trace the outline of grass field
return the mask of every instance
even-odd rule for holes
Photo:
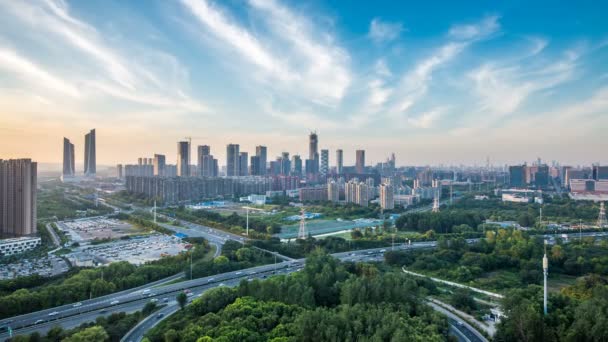
[[[306,226],[307,232],[313,236],[323,234],[341,231],[342,230],[351,230],[357,228],[362,228],[381,225],[383,223],[379,220],[371,220],[351,221],[343,220],[345,221],[329,220],[314,220],[306,222]],[[276,235],[274,235],[282,239],[294,238],[297,237],[299,229],[299,222],[294,224],[282,226],[282,232]]]

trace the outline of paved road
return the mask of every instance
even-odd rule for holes
[[[425,278],[429,279],[435,282],[442,283],[450,286],[469,289],[469,290],[499,299],[503,299],[504,297],[503,295],[469,286],[454,282],[432,277],[422,274],[406,270],[404,265],[404,267],[402,267],[402,271],[407,274]]]
[[[187,289],[197,294],[211,287],[234,284],[252,277],[260,277],[265,278],[274,274],[297,272],[303,267],[305,260],[299,259],[294,261],[284,261],[273,264],[255,267],[251,268],[162,286],[158,286],[162,282],[169,282],[168,278],[151,284],[82,302],[78,307],[71,304],[23,315],[0,321],[0,327],[10,325],[19,334],[30,333],[34,331],[44,332],[54,325],[67,326],[77,326],[83,323],[92,321],[98,316],[120,311],[141,309],[147,301],[156,298],[164,303],[164,298],[170,298]],[[391,248],[376,248],[372,249],[331,254],[337,258],[344,261],[382,261],[384,252]],[[430,248],[436,248],[436,241],[418,242],[409,245],[396,245],[395,250],[408,250]],[[7,338],[7,333],[3,332],[0,335],[0,340]],[[175,279],[184,275],[178,274],[170,278]],[[469,242],[476,241],[472,238]],[[58,314],[49,315],[55,312]]]
[[[209,227],[186,221],[180,220],[181,226],[175,226],[165,223],[156,223],[163,227],[186,235],[190,237],[202,237],[209,241],[209,243],[216,246],[216,256],[218,256],[221,251],[221,246],[228,240],[236,241],[243,244],[249,239],[246,237]],[[251,247],[268,253],[272,255],[276,255],[281,260],[293,261],[295,259],[279,254],[279,253],[263,249],[252,245]]]
[[[64,317],[68,323],[73,316],[79,317],[86,313],[95,312],[93,319],[101,314],[96,311],[114,306],[111,303],[116,300],[123,303],[137,298],[143,290],[170,282],[184,277],[184,273],[182,272],[172,276],[134,288],[95,298],[92,299],[43,310],[6,319],[0,320],[0,327],[10,326],[15,330],[31,326],[37,326],[47,322],[64,321]],[[6,336],[0,334],[0,340]],[[35,323],[41,320],[45,322]],[[55,312],[59,314],[50,315]],[[81,320],[82,323],[88,320]]]
[[[448,317],[448,322],[450,326],[450,330],[456,330],[456,335],[459,341],[484,342],[488,342],[488,340],[482,335],[473,327],[469,324],[454,314],[438,305],[427,301],[427,304],[437,311]]]
[[[143,292],[149,288],[154,293],[152,297],[159,297],[164,295],[202,286],[213,283],[219,283],[233,279],[245,279],[249,276],[265,272],[277,272],[285,268],[291,270],[302,267],[304,259],[293,261],[284,261],[273,264],[255,267],[250,269],[226,273],[210,277],[200,278],[154,288],[162,282],[169,282],[184,275],[179,274],[155,283],[88,300],[82,301],[80,305],[70,304],[14,317],[0,321],[0,326],[10,326],[17,332],[24,332],[37,331],[36,326],[51,321],[60,325],[66,322],[73,322],[77,320],[84,322],[90,321],[90,317],[82,318],[84,313],[96,312],[100,315],[100,310],[137,301],[141,301]],[[358,261],[361,257],[376,254],[380,255],[387,249],[381,248],[333,254],[335,257],[345,260]],[[435,242],[423,242],[401,248],[426,248],[435,246]],[[8,337],[3,333],[0,338]],[[141,302],[142,307],[146,302]]]
[[[53,228],[51,223],[47,223],[46,226],[46,228],[50,235],[53,241],[53,244],[57,247],[61,247],[61,241],[57,234]]]

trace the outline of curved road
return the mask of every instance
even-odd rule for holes
[[[161,304],[168,304],[161,310],[166,318],[175,308],[174,298],[177,294],[188,288],[196,296],[210,288],[218,286],[237,285],[240,281],[252,278],[264,278],[277,274],[288,274],[299,270],[303,267],[305,260],[299,259],[294,261],[284,261],[274,264],[259,266],[251,268],[162,286],[162,284],[183,276],[179,274],[160,281],[136,288],[85,301],[79,306],[71,304],[18,316],[0,321],[0,327],[11,326],[16,334],[28,334],[35,331],[43,333],[55,325],[66,327],[74,327],[86,322],[94,321],[96,317],[122,311],[133,312],[141,309],[149,301],[155,299]],[[390,248],[376,248],[371,249],[331,254],[342,261],[362,261],[383,260],[383,254]],[[130,341],[138,341],[148,329],[156,324],[158,312],[138,325],[142,329],[136,329],[125,338]],[[436,241],[428,241],[396,246],[395,249],[402,250],[432,248],[436,247]],[[0,341],[9,337],[7,331],[1,331]]]

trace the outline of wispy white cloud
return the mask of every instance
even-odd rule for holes
[[[370,23],[368,37],[376,43],[380,43],[392,41],[398,38],[404,29],[402,23],[396,23],[383,21],[378,18],[374,18]]]
[[[253,32],[229,17],[225,9],[221,9],[205,0],[181,0],[185,6],[198,21],[206,31],[211,33],[233,51],[237,52],[240,59],[249,62],[254,68],[242,67],[245,75],[262,75],[261,80],[264,85],[274,90],[278,96],[287,96],[318,104],[335,106],[343,99],[352,79],[348,66],[350,59],[347,51],[336,45],[334,39],[329,33],[321,32],[311,23],[309,19],[274,1],[266,0],[252,0],[248,3],[254,11],[255,18],[269,30]],[[234,63],[241,63],[237,58]]]
[[[65,68],[57,70],[63,77],[77,83],[84,98],[98,97],[100,90],[105,95],[147,106],[167,106],[179,111],[203,111],[205,106],[187,96],[178,83],[167,83],[166,79],[170,78],[172,64],[158,63],[153,66],[145,66],[135,51],[153,58],[163,54],[152,49],[129,46],[130,52],[129,56],[122,52],[120,47],[112,46],[96,28],[73,16],[67,4],[59,0],[39,0],[41,1],[24,2],[2,1],[3,7],[24,25],[21,29],[39,33],[39,39],[55,39],[57,48],[63,53],[81,57],[75,72]],[[91,90],[95,93],[85,93]],[[47,68],[53,69],[54,65]]]
[[[68,95],[74,97],[78,97],[80,94],[76,87],[60,78],[48,72],[42,67],[34,63],[12,50],[0,47],[0,69],[4,69],[5,72],[9,73],[13,73],[27,81],[36,88],[44,88],[51,91]]]
[[[473,24],[451,26],[448,35],[450,39],[423,59],[417,62],[413,68],[404,74],[397,89],[394,94],[395,99],[391,108],[390,113],[392,116],[401,117],[426,96],[435,71],[444,66],[456,58],[461,52],[475,41],[486,38],[500,29],[500,25],[498,21],[499,16],[491,16],[483,18],[480,22]]]
[[[448,35],[450,38],[462,40],[473,40],[482,39],[487,37],[495,33],[500,29],[500,25],[499,21],[500,17],[496,15],[490,15],[492,16],[487,16],[479,22],[471,24],[467,24],[455,25],[450,29]]]
[[[387,62],[383,59],[378,59],[374,65],[374,72],[380,76],[387,77],[393,76],[392,75],[392,73],[388,67]]]
[[[421,128],[425,129],[433,127],[436,122],[442,115],[445,109],[443,108],[434,108],[417,116],[413,116],[408,118],[408,123],[417,128]]]
[[[500,65],[487,63],[472,71],[467,75],[473,82],[475,94],[480,98],[478,111],[485,114],[486,120],[491,116],[501,116],[512,113],[518,109],[526,99],[534,93],[539,91],[553,88],[571,80],[576,76],[577,61],[581,53],[569,50],[559,59],[538,65],[527,63],[512,62],[507,65]]]
[[[407,112],[413,105],[427,94],[429,84],[432,79],[432,75],[435,70],[450,61],[460,53],[466,47],[467,43],[457,42],[449,42],[439,48],[417,64],[414,68],[402,77],[398,91],[398,100],[392,110],[393,113],[401,114]]]
[[[350,84],[352,77],[348,68],[350,57],[347,51],[336,44],[335,39],[330,33],[324,32],[314,33],[313,26],[309,19],[292,11],[273,0],[250,0],[251,5],[262,12],[268,20],[269,25],[273,32],[291,47],[291,54],[285,58],[293,61],[295,68],[300,76],[299,82],[308,92],[326,100],[341,100]]]

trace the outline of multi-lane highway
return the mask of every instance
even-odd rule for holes
[[[273,264],[232,272],[165,285],[161,285],[184,275],[179,274],[167,279],[133,289],[127,290],[81,302],[39,311],[6,319],[0,321],[0,327],[10,326],[15,333],[21,334],[30,333],[34,331],[44,332],[54,325],[69,326],[76,326],[81,323],[88,322],[101,315],[122,311],[136,307],[142,308],[148,300],[155,298],[160,299],[173,297],[186,289],[192,290],[224,285],[229,281],[237,282],[256,276],[266,277],[278,273],[288,273],[296,271],[304,265],[304,258],[293,261],[284,261]],[[333,256],[341,260],[356,261],[367,260],[373,258],[381,258],[387,248],[375,248],[377,249],[364,250],[334,254]],[[396,246],[396,249],[408,249],[431,248],[435,246],[435,242],[414,243],[410,246]],[[8,337],[7,332],[1,331],[0,340]]]

